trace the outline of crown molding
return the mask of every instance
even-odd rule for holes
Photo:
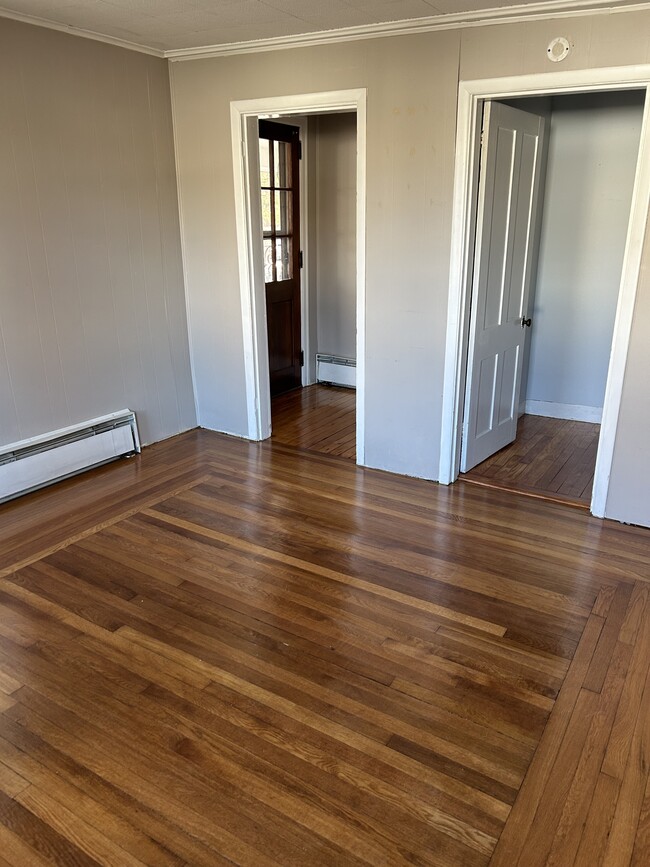
[[[0,6],[0,17],[38,26],[101,42],[174,62],[178,61],[300,48],[353,41],[455,29],[540,20],[642,11],[650,10],[650,0],[638,3],[613,3],[609,0],[539,0],[531,3],[450,14],[435,15],[424,18],[403,20],[263,39],[171,50],[163,50],[96,32],[13,11]]]
[[[0,18],[5,18],[85,38],[161,58],[165,58],[165,51],[96,32],[56,22],[31,15],[19,13],[0,7]]]
[[[409,19],[280,37],[165,51],[163,56],[173,62],[187,60],[308,47],[359,40],[371,39],[445,30],[554,18],[575,17],[637,11],[650,9],[650,2],[617,5],[605,0],[550,0],[550,2],[536,2],[514,6],[432,16],[416,19]]]

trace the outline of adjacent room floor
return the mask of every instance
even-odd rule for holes
[[[0,507],[0,847],[4,864],[376,865],[429,864],[444,867],[647,864],[650,858],[650,672],[650,531],[596,519],[564,505],[471,485],[444,486],[359,468],[354,463],[272,442],[260,445],[197,430],[144,450],[143,454]]]
[[[274,398],[272,404],[272,435],[274,442],[294,446],[316,452],[348,458],[356,460],[356,392],[352,389],[318,384],[295,390]]]
[[[525,415],[519,419],[516,441],[460,477],[464,481],[508,491],[520,492],[588,508],[590,503],[600,426],[596,424]],[[272,404],[273,442],[301,449],[353,459],[356,455],[355,390],[321,385],[313,385],[275,397]]]
[[[563,420],[530,415],[524,415],[519,419],[516,441],[460,477],[465,481],[502,489],[522,492],[589,506],[591,497],[600,425],[591,423]]]

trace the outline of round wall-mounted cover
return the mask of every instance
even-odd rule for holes
[[[547,57],[553,62],[559,62],[565,59],[569,53],[570,49],[570,45],[567,39],[563,37],[557,37],[550,42],[547,49]]]

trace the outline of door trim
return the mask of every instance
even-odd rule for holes
[[[611,350],[590,511],[597,517],[605,517],[607,498],[634,307],[640,271],[647,215],[650,205],[650,65],[579,70],[459,82],[449,293],[444,375],[439,479],[442,484],[452,484],[459,475],[461,431],[464,406],[464,387],[466,373],[475,207],[478,176],[477,165],[480,117],[483,100],[570,93],[633,89],[645,89],[646,95],[636,171]]]
[[[262,115],[317,114],[340,111],[355,111],[357,116],[356,294],[357,336],[356,345],[357,359],[356,432],[357,464],[364,464],[365,444],[364,428],[365,374],[365,309],[366,279],[365,245],[366,231],[366,88],[358,89],[233,101],[230,105],[237,243],[239,267],[249,439],[262,440],[271,436],[271,407],[268,368],[263,279],[260,284],[262,250],[260,230],[252,220],[248,156],[250,147],[248,118]]]

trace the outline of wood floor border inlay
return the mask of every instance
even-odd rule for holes
[[[147,499],[137,505],[121,513],[59,541],[10,566],[0,569],[0,580],[33,563],[38,561],[59,550],[80,541],[130,517],[141,511],[145,508],[153,506],[172,495],[180,494],[207,480],[210,476],[206,475],[175,488],[173,492],[166,492]]]
[[[98,495],[110,490],[110,500],[96,505],[82,479],[17,505],[14,536],[0,524],[0,536],[17,558],[0,584],[0,842],[6,863],[321,865],[429,864],[450,867],[565,865],[641,867],[649,856],[650,585],[649,531],[603,522],[564,506],[469,485],[447,487],[358,468],[351,462],[275,443],[255,444],[199,431],[143,455],[135,466],[96,475]],[[121,473],[133,480],[120,494],[115,478]],[[24,556],[32,532],[37,550]]]

